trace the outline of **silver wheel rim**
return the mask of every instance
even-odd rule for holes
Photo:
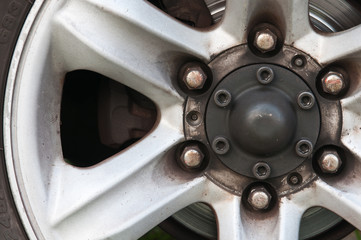
[[[333,183],[317,178],[311,187],[293,194],[291,199],[281,197],[279,213],[271,218],[255,221],[244,215],[240,197],[222,189],[203,176],[187,179],[181,169],[175,168],[167,151],[184,140],[182,120],[184,98],[172,87],[172,79],[177,73],[182,57],[194,56],[208,63],[213,56],[227,49],[245,43],[248,23],[261,4],[257,1],[228,0],[225,15],[218,25],[206,31],[194,30],[172,19],[144,1],[102,1],[94,0],[78,1],[70,0],[65,2],[36,2],[25,25],[15,52],[8,81],[5,103],[4,119],[6,160],[10,182],[16,203],[28,234],[33,239],[136,239],[162,221],[190,204],[201,202],[209,204],[217,215],[219,239],[298,239],[300,221],[304,212],[311,207],[320,206],[330,209],[356,227],[361,229],[361,191],[358,173],[360,166],[359,130],[361,110],[359,106],[360,93],[357,87],[342,101],[343,119],[342,142],[352,154],[354,165],[353,175]],[[76,168],[63,161],[60,138],[60,103],[64,73],[78,69],[88,69],[105,75],[146,95],[156,103],[160,116],[157,124],[150,134],[132,147],[91,168]],[[352,67],[355,87],[360,72],[361,44],[356,37],[361,35],[361,27],[357,26],[344,32],[326,35],[317,33],[310,25],[308,18],[308,2],[303,0],[291,1],[278,0],[268,3],[273,6],[279,5],[278,11],[286,26],[285,44],[294,46],[307,53],[324,66],[335,61],[348,61]]]

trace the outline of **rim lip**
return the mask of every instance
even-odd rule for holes
[[[12,147],[12,105],[14,97],[15,84],[20,67],[20,63],[22,58],[25,53],[24,51],[29,38],[41,11],[46,5],[44,0],[36,0],[33,4],[28,14],[18,38],[14,51],[11,62],[6,83],[4,103],[3,119],[4,147],[5,160],[8,176],[10,187],[14,202],[23,225],[29,239],[46,239],[41,234],[40,228],[36,223],[35,217],[31,210],[30,210],[25,207],[29,201],[25,195],[21,193],[20,189],[23,184],[23,179],[16,174],[16,166],[14,154]]]

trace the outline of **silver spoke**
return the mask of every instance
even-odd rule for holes
[[[229,199],[219,202],[213,205],[213,207],[216,213],[218,224],[218,232],[219,240],[236,239],[242,239],[241,234],[242,236],[242,220],[240,216],[240,211],[241,203],[239,197],[234,197]]]
[[[346,178],[340,179],[333,185],[329,185],[321,181],[318,182],[318,188],[320,193],[323,206],[335,212],[339,215],[344,218],[356,227],[361,229],[361,190],[361,182],[359,177],[359,173],[361,169],[361,139],[359,134],[361,123],[361,116],[360,118],[361,111],[360,107],[361,97],[361,91],[356,92],[356,93],[341,101],[343,121],[341,140],[344,146],[349,150],[353,157],[349,162],[353,161],[352,171],[347,173]],[[328,199],[331,195],[332,200]]]
[[[361,59],[361,44],[358,38],[361,34],[361,24],[355,27],[348,30],[336,33],[324,34],[310,34],[306,36],[299,41],[295,42],[295,47],[296,47],[306,52],[319,62],[321,64],[325,65],[339,60],[350,59]]]
[[[306,37],[306,38],[314,36],[316,34],[313,29],[310,22],[309,17],[309,5],[308,1],[302,0],[278,0],[277,2],[282,12],[281,17],[283,14],[283,19],[285,26],[286,30],[285,39],[285,44],[289,45],[293,45],[297,47],[298,41]]]
[[[357,60],[361,60],[361,43],[358,39],[361,34],[361,24],[355,27],[345,31],[329,35],[324,36],[323,40],[320,45],[319,62],[325,64],[333,62],[339,60],[356,58]]]
[[[167,150],[182,138],[180,134],[162,125],[143,140],[127,150],[109,159],[95,167],[82,169],[72,167],[61,162],[55,163],[49,194],[49,208],[51,224],[67,239],[104,239],[108,237],[122,236],[122,239],[133,239],[139,237],[157,224],[177,211],[198,200],[202,191],[203,177],[192,180],[180,180],[177,171],[171,168],[177,169],[173,154],[166,154]],[[83,227],[86,221],[87,227]]]
[[[208,49],[210,39],[209,34],[190,28],[168,16],[145,1],[103,1],[89,0],[87,1],[71,1],[55,16],[53,35],[54,54],[64,59],[64,67],[66,71],[78,69],[86,69],[95,71],[114,79],[146,95],[159,102],[164,101],[164,95],[168,96],[168,102],[170,99],[169,95],[179,96],[172,85],[171,80],[175,78],[179,68],[179,61],[183,58],[189,56],[196,57],[206,62],[210,59],[211,54]]]
[[[279,17],[281,26],[284,25],[285,29],[285,43],[291,45],[297,40],[308,34],[313,32],[312,28],[309,22],[308,7],[308,1],[300,0],[285,0],[269,1],[265,2],[261,0],[228,0],[227,2],[225,15],[222,23],[222,27],[225,31],[230,33],[240,43],[245,43],[247,38],[248,29],[251,22],[256,16],[268,11],[264,9],[267,4],[267,9],[271,9],[274,14]]]
[[[311,206],[304,200],[310,197],[310,191],[306,191],[298,193],[292,197],[297,199],[296,203],[292,200],[287,199],[286,197],[280,199],[279,205],[274,208],[278,208],[278,212],[273,210],[269,213],[256,214],[253,212],[244,208],[241,202],[241,198],[223,190],[216,185],[208,186],[207,196],[203,196],[203,201],[211,205],[215,212],[217,218],[218,228],[218,235],[220,240],[235,239],[285,239],[297,239],[299,234],[299,227],[302,216],[305,210]]]
[[[353,95],[341,101],[343,122],[342,128],[342,132],[341,141],[353,154],[357,156],[361,156],[361,148],[358,146],[361,146],[361,138],[359,134],[361,123],[361,110],[360,106],[361,100],[361,92],[359,91]]]
[[[212,184],[208,184],[207,194],[203,196],[203,201],[209,204],[214,210],[217,218],[218,228],[218,239],[221,240],[233,239],[235,240],[241,238],[242,231],[241,212],[241,198],[230,193],[211,183]]]
[[[246,212],[242,215],[243,231],[243,235],[242,239],[284,239],[282,240],[291,239],[297,239],[299,234],[299,227],[301,218],[303,214],[304,210],[303,208],[298,206],[291,201],[286,198],[282,198],[278,206],[274,206],[277,208],[279,207],[279,212],[271,212],[264,217],[261,215],[255,218],[254,214]]]
[[[321,180],[316,181],[315,186],[315,194],[313,200],[315,205],[321,206],[331,210],[340,216],[359,229],[361,228],[361,182],[358,176],[354,178],[349,178],[339,181],[335,184],[330,185],[325,182]],[[359,162],[356,168],[353,174],[359,173],[361,169]]]
[[[242,44],[247,42],[247,30],[249,18],[250,10],[253,7],[252,2],[254,1],[246,0],[227,0],[226,3],[225,13],[221,22],[220,28],[224,31],[225,34],[229,35],[229,39],[231,37],[236,44]]]

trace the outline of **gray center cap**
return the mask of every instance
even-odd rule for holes
[[[297,124],[296,112],[290,98],[283,92],[277,88],[271,87],[257,86],[243,92],[238,95],[234,102],[234,107],[230,113],[229,122],[229,126],[233,128],[233,131],[230,131],[232,137],[242,150],[258,156],[271,156],[278,153],[284,149],[290,144],[296,130]]]
[[[320,127],[320,117],[318,105],[311,90],[301,78],[290,70],[276,65],[266,64],[257,64],[240,68],[231,73],[222,80],[214,90],[212,95],[209,99],[206,112],[206,128],[208,139],[216,155],[223,163],[234,171],[247,176],[254,177],[254,166],[261,164],[260,171],[264,165],[272,170],[268,177],[275,177],[285,174],[298,166],[309,157],[313,147],[316,143]]]

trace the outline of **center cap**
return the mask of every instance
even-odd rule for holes
[[[300,77],[286,68],[270,64],[256,64],[237,69],[220,81],[208,101],[205,123],[208,140],[216,156],[227,166],[234,171],[250,177],[256,177],[262,179],[262,172],[267,171],[267,177],[276,177],[287,173],[297,167],[311,155],[313,147],[316,143],[320,127],[320,118],[318,105],[312,91]]]
[[[289,97],[282,91],[276,88],[272,87],[257,86],[239,94],[238,98],[233,103],[234,107],[230,113],[229,122],[229,127],[234,131],[230,131],[232,137],[242,150],[258,156],[271,156],[283,150],[290,144],[296,130],[297,124],[296,112]]]

